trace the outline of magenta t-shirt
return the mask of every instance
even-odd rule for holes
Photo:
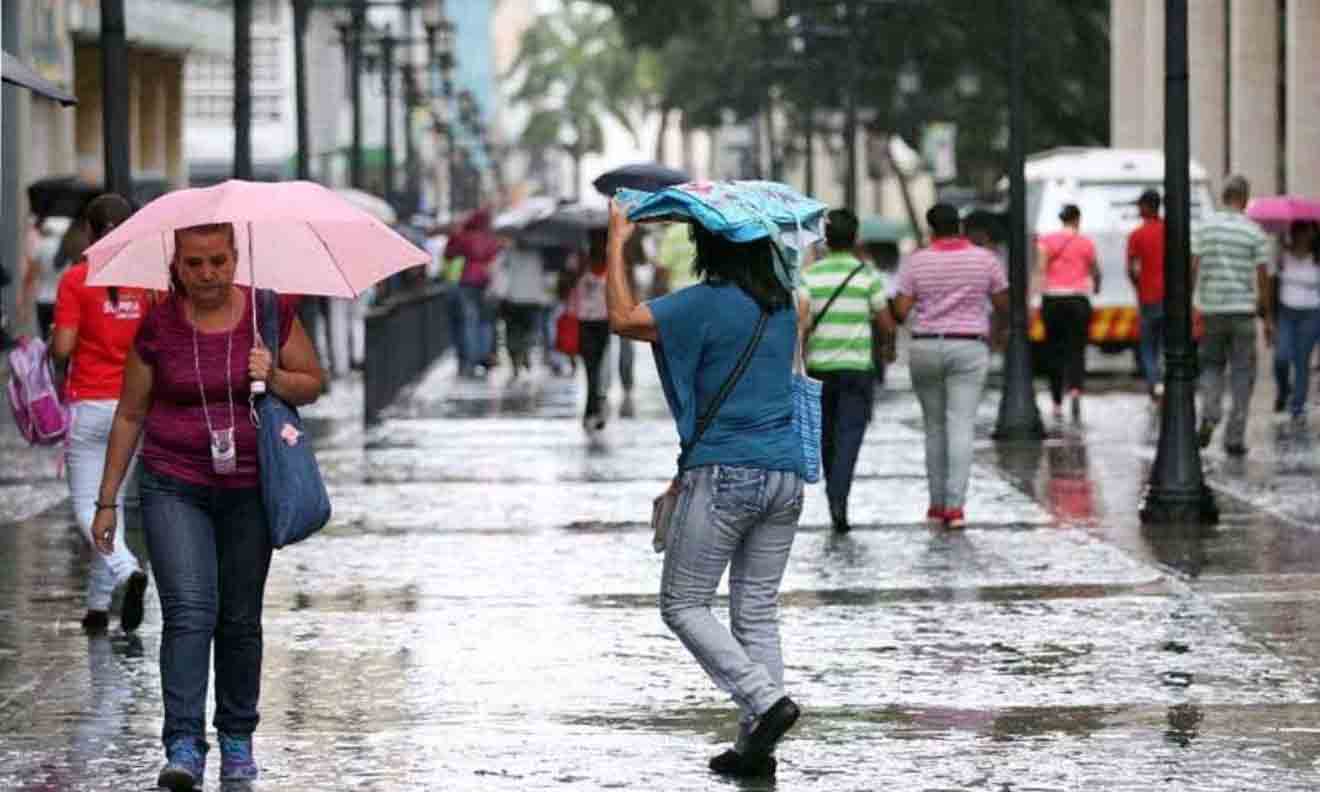
[[[936,239],[927,247],[910,254],[901,266],[897,278],[895,293],[913,298],[911,329],[913,333],[928,334],[988,335],[990,327],[990,296],[1009,287],[1003,266],[994,254],[961,238]]]
[[[182,300],[173,295],[155,306],[144,320],[135,339],[135,348],[142,360],[153,369],[153,390],[145,423],[142,462],[151,472],[202,486],[232,489],[258,487],[257,431],[250,418],[249,399],[248,355],[254,343],[251,296],[247,289],[240,287],[244,295],[244,315],[233,330],[232,349],[228,362],[233,390],[235,441],[237,470],[231,475],[213,473],[208,429],[198,384],[199,368],[212,426],[218,431],[231,426],[225,369],[228,331],[216,332],[197,331],[197,359],[194,363],[193,326],[185,317]],[[287,342],[295,312],[289,300],[278,300],[280,346]]]

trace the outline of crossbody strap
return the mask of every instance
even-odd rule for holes
[[[713,400],[697,423],[692,440],[682,448],[678,465],[680,472],[690,453],[710,426],[723,403],[728,397],[750,364],[752,357],[764,334],[769,315],[767,311],[762,309],[754,332],[733,370],[723,384]]]
[[[861,262],[845,279],[836,289],[826,302],[821,311],[815,315],[806,335],[808,336],[812,335],[823,318],[854,277],[866,267],[866,262]]]

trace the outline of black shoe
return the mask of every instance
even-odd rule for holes
[[[92,610],[88,610],[81,621],[82,629],[89,634],[100,634],[107,631],[109,622],[107,611]]]
[[[140,571],[131,575],[126,585],[121,614],[121,626],[124,632],[129,633],[136,631],[143,621],[144,613],[144,597],[148,581],[146,574]]]
[[[851,529],[846,513],[846,508],[837,507],[832,505],[830,508],[831,518],[833,530],[837,533],[848,533]]]
[[[747,737],[744,755],[748,757],[769,757],[779,741],[794,725],[800,716],[800,709],[789,697],[785,696],[779,699],[769,710],[758,719],[756,726]]]
[[[1198,429],[1198,442],[1201,448],[1207,448],[1210,444],[1216,427],[1215,423],[1209,421],[1203,420]]]
[[[748,757],[733,750],[728,750],[723,753],[712,758],[709,762],[710,769],[717,774],[740,778],[774,778],[777,768],[777,761],[773,756],[757,757]]]
[[[1241,443],[1230,443],[1225,446],[1225,453],[1232,457],[1242,457],[1246,455],[1248,451],[1247,447]]]

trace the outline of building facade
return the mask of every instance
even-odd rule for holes
[[[1217,186],[1228,173],[1241,173],[1251,181],[1254,194],[1294,193],[1320,197],[1320,152],[1310,138],[1320,121],[1320,60],[1312,49],[1320,36],[1320,4],[1312,0],[1199,0],[1188,4],[1191,155],[1205,166]],[[1164,58],[1164,0],[1111,0],[1111,146],[1158,149],[1163,146]]]

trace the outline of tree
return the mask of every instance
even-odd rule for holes
[[[645,110],[648,79],[645,59],[639,59],[627,46],[618,23],[608,10],[588,2],[568,2],[561,13],[541,15],[523,35],[518,55],[507,76],[520,81],[512,99],[532,108],[521,139],[524,146],[536,153],[556,149],[566,152],[574,162],[574,197],[580,198],[582,160],[589,154],[603,152],[605,138],[603,118],[612,118],[637,137],[637,113]]]

